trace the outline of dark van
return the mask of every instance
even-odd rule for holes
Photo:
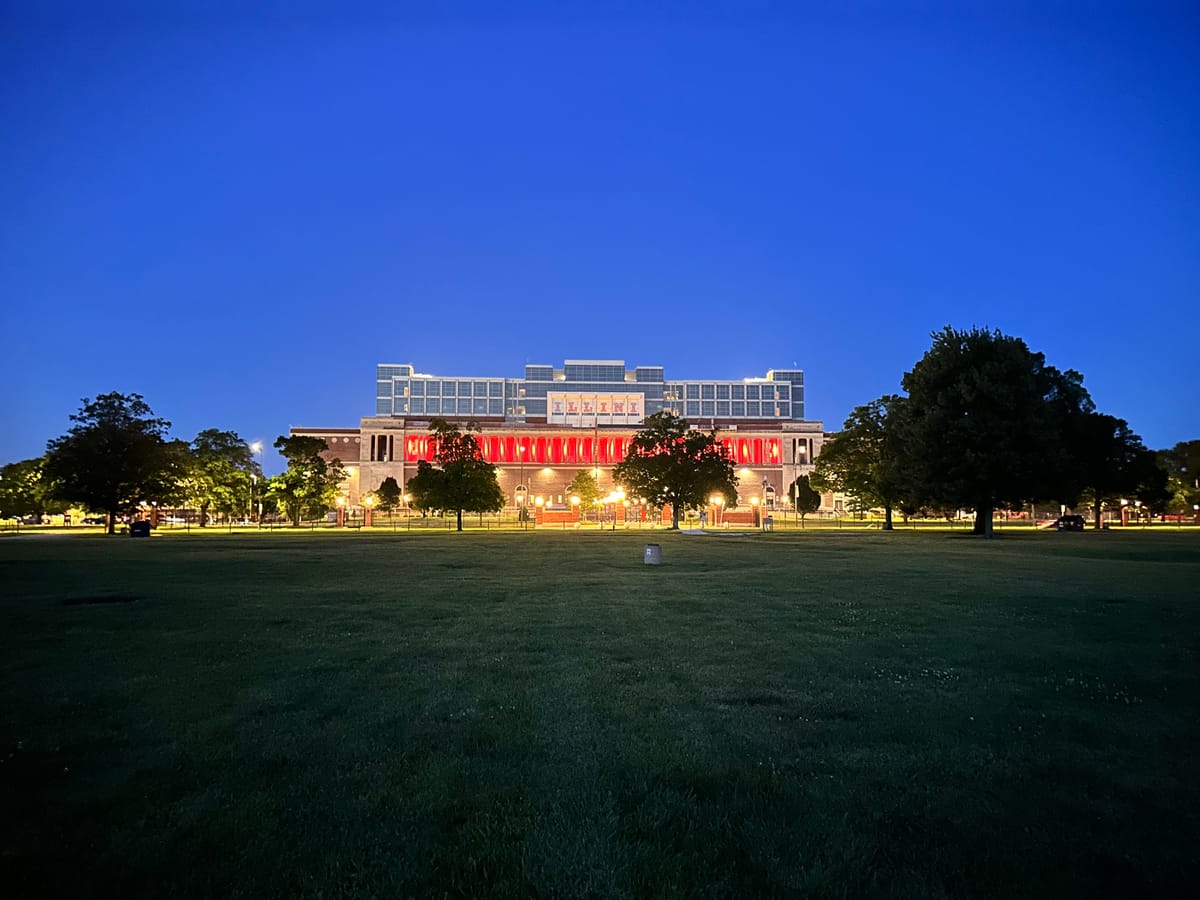
[[[1059,531],[1076,531],[1083,532],[1085,529],[1085,519],[1080,515],[1065,515],[1059,517],[1056,522],[1056,529]]]

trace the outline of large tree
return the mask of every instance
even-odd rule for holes
[[[810,476],[801,474],[793,483],[789,492],[795,509],[798,514],[803,528],[806,515],[815,512],[820,508],[821,500],[821,493],[812,486]]]
[[[11,463],[0,468],[0,518],[34,516],[40,520],[43,515],[66,511],[66,504],[53,495],[53,485],[45,476],[45,456]]]
[[[379,487],[374,493],[376,501],[376,506],[380,511],[387,514],[389,521],[392,521],[394,512],[400,504],[402,493],[399,485],[394,477],[388,476],[381,483]]]
[[[591,509],[597,500],[602,496],[595,477],[590,469],[579,471],[567,488],[568,496],[578,496],[583,510]]]
[[[443,419],[435,418],[430,422],[435,462],[420,461],[416,475],[408,482],[407,489],[412,496],[414,507],[424,510],[429,509],[455,512],[457,531],[463,531],[463,512],[495,512],[504,509],[505,498],[492,465],[484,459],[475,434],[478,429],[474,423],[469,423],[465,432]]]
[[[624,461],[614,466],[613,477],[631,497],[643,497],[653,506],[661,508],[669,503],[672,510],[672,528],[677,530],[681,517],[687,509],[703,507],[714,493],[723,495],[728,506],[733,507],[737,502],[737,484],[733,463],[715,433],[689,429],[688,422],[666,411],[646,417],[644,429],[637,432],[632,439]]]
[[[335,503],[339,487],[346,476],[344,467],[338,458],[328,463],[322,455],[329,448],[323,439],[307,436],[279,436],[273,445],[288,462],[286,471],[270,481],[269,492],[295,526],[299,525],[303,517],[315,518],[324,515]]]
[[[1147,466],[1153,465],[1152,455],[1124,420],[1105,414],[1091,412],[1077,418],[1070,430],[1071,476],[1074,482],[1061,498],[1071,506],[1080,500],[1093,510],[1095,528],[1101,529],[1103,508],[1122,498],[1135,498],[1143,482],[1153,478]]]
[[[134,510],[140,502],[164,502],[175,496],[181,474],[181,457],[164,438],[171,423],[155,416],[141,395],[112,392],[83,402],[81,409],[70,417],[74,424],[66,434],[48,442],[45,476],[53,482],[55,494],[62,499],[107,514],[107,533],[113,533],[117,514]]]
[[[206,526],[210,511],[231,515],[252,505],[255,481],[263,477],[260,468],[254,460],[251,448],[236,432],[207,429],[200,432],[192,442],[191,447],[194,462],[189,480],[189,499],[200,509],[200,526]]]
[[[974,509],[974,533],[991,536],[994,510],[1062,494],[1069,467],[1067,432],[1070,418],[1092,411],[1092,405],[1078,372],[1063,372],[1046,364],[1043,354],[1031,352],[1021,339],[986,330],[957,331],[949,327],[933,334],[933,346],[902,380],[908,399],[903,438],[917,499],[931,505]]]
[[[1146,508],[1156,514],[1161,515],[1170,511],[1173,494],[1171,490],[1168,472],[1159,463],[1156,455],[1153,451],[1145,450],[1138,455],[1137,469],[1139,476],[1138,484],[1134,496]]]
[[[1200,439],[1178,443],[1168,450],[1159,451],[1157,455],[1159,464],[1168,475],[1168,488],[1172,495],[1171,505],[1181,513],[1195,514],[1197,505],[1200,505]]]
[[[816,461],[813,479],[815,488],[849,494],[868,508],[881,507],[885,510],[884,530],[893,530],[892,511],[905,499],[907,487],[905,457],[903,446],[903,419],[907,406],[906,399],[895,395],[888,395],[854,409],[845,421],[842,430],[825,442]]]

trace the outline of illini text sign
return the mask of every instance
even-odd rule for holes
[[[552,392],[547,395],[547,418],[549,423],[580,427],[592,427],[598,425],[637,425],[643,423],[644,411],[644,393],[574,393]]]

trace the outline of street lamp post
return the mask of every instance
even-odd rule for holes
[[[263,441],[253,441],[249,445],[252,455],[258,455],[259,459],[259,471],[264,477],[264,491],[266,486],[265,480],[266,480],[265,472],[263,468]],[[250,513],[254,515],[254,498],[257,481],[256,476],[252,474],[251,508]],[[258,526],[261,530],[262,518],[262,496],[258,496],[257,520]]]
[[[517,447],[519,462],[519,483],[517,490],[518,515],[523,529],[526,527],[526,504],[527,490],[525,485],[524,472],[525,448],[518,437],[518,443]]]

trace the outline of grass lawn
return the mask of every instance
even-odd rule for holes
[[[149,539],[15,535],[0,542],[0,895],[311,896],[762,896],[1029,897],[1195,895],[1200,831],[1200,533],[1006,534],[990,542],[947,533],[780,533],[742,538],[634,534],[373,534],[171,535]],[[642,565],[647,538],[663,544],[663,566]]]

